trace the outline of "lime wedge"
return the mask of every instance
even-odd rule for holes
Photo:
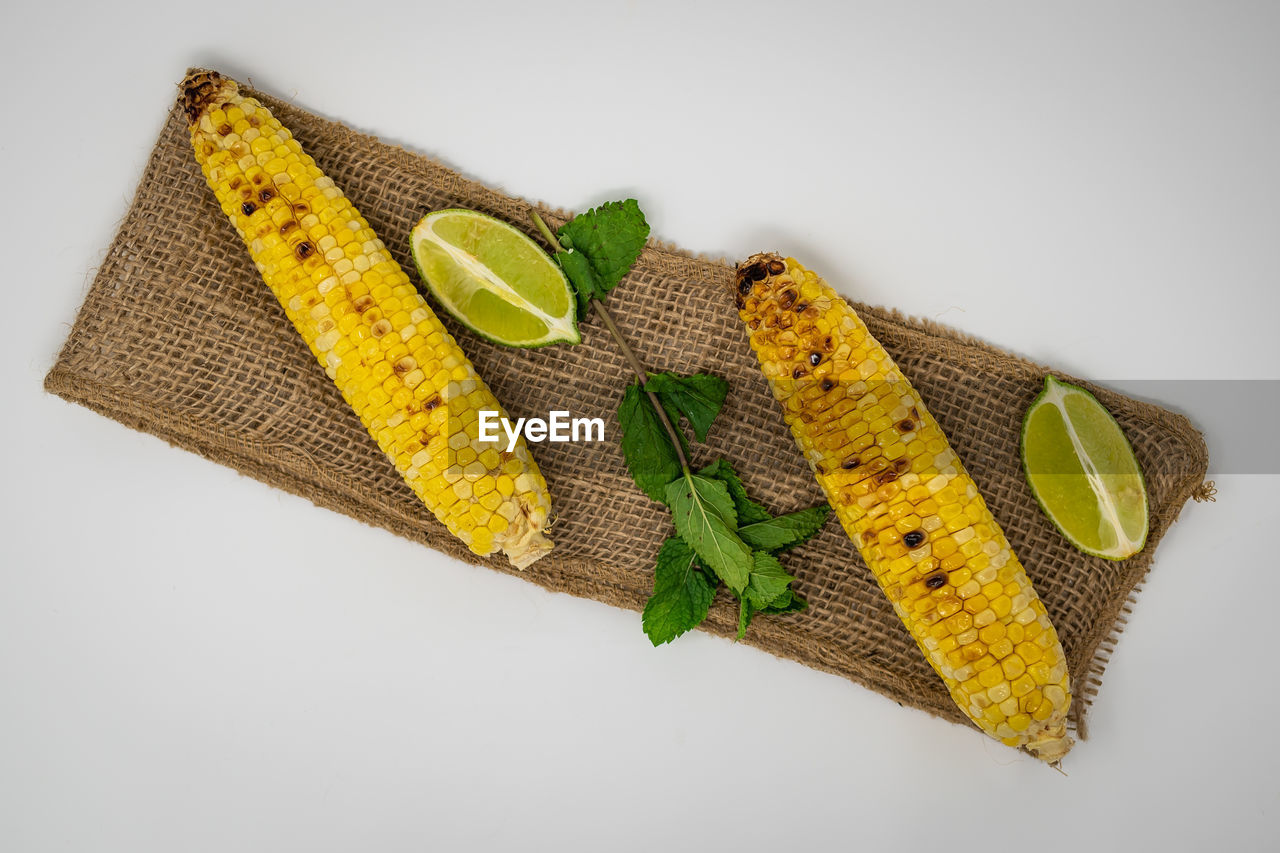
[[[1148,534],[1148,501],[1143,475],[1129,444],[1115,419],[1088,391],[1048,375],[1043,391],[1033,402],[1025,416],[1021,438],[1023,467],[1031,490],[1047,516],[1073,545],[1088,554],[1120,561],[1141,551]]]
[[[581,339],[576,326],[575,301],[569,283],[559,266],[529,237],[504,222],[483,214],[459,208],[432,212],[419,221],[411,233],[411,251],[420,274],[436,301],[470,330],[498,344],[516,347],[536,347],[561,342],[578,343]]]

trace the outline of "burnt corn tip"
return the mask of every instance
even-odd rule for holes
[[[776,265],[777,271],[771,274],[777,274],[785,270],[785,265],[777,253],[756,253],[736,266],[735,285],[739,292],[749,292],[752,283],[762,280],[770,274]]]
[[[780,256],[772,252],[766,252],[755,254],[737,265],[734,281],[735,302],[740,309],[745,307],[746,297],[750,295],[756,283],[762,281],[771,275],[778,275],[786,270],[786,265]]]
[[[214,71],[200,70],[189,74],[180,85],[182,106],[189,124],[193,126],[198,123],[200,117],[205,111],[220,95],[226,88],[235,86],[234,82]]]

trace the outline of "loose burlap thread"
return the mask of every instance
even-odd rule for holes
[[[514,574],[503,558],[480,561],[440,526],[391,467],[288,322],[205,183],[191,152],[184,118],[175,104],[153,150],[130,208],[112,242],[45,385],[50,392],[291,493],[466,561]],[[908,319],[893,311],[857,304],[868,325],[920,391],[980,488],[1026,567],[1061,635],[1075,684],[1074,724],[1079,735],[1129,608],[1165,532],[1205,477],[1208,455],[1202,438],[1185,417],[1086,383],[1122,425],[1146,474],[1152,529],[1143,553],[1115,563],[1083,555],[1068,545],[1034,504],[1017,457],[1021,415],[1040,389],[1047,369],[931,322]],[[497,347],[444,320],[513,417],[545,417],[551,408],[607,420],[607,441],[533,445],[555,507],[554,551],[519,576],[547,588],[639,611],[651,590],[654,554],[671,529],[668,512],[635,489],[623,466],[614,411],[630,372],[595,316],[582,323],[583,344],[523,351]],[[730,397],[695,462],[723,456],[733,463],[752,494],[778,514],[819,503],[824,498],[797,451],[751,353],[730,297],[732,267],[652,241],[609,305],[648,369],[715,373],[730,381]],[[833,519],[815,539],[784,556],[808,611],[756,618],[743,642],[868,686],[901,703],[959,722],[966,721],[891,609],[850,541]],[[529,203],[467,179],[447,167],[245,87],[270,107],[351,199],[408,270],[407,235],[419,217],[432,210],[459,206],[488,213],[529,230]],[[736,606],[722,590],[703,629],[726,637],[736,631]],[[563,212],[537,207],[553,225],[565,220]]]

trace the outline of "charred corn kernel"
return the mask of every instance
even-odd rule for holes
[[[760,253],[739,266],[734,284],[736,303],[762,368],[793,435],[836,512],[902,620],[965,713],[986,733],[1052,763],[1072,747],[1065,727],[1071,696],[1061,645],[1028,578],[974,484],[922,400],[849,304],[820,278],[792,259]],[[1044,699],[1033,708],[1018,704],[1027,696]],[[1046,640],[1029,632],[1034,625]]]
[[[501,551],[521,569],[551,550],[552,544],[543,534],[550,514],[550,499],[544,479],[520,438],[513,454],[478,440],[478,412],[503,410],[450,335],[351,203],[260,101],[242,95],[236,83],[213,72],[197,72],[182,82],[182,97],[196,158],[222,209],[242,236],[264,279],[315,356],[387,456],[433,514],[478,555]]]

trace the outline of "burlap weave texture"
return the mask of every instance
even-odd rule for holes
[[[189,147],[184,118],[175,105],[157,141],[133,201],[45,384],[51,392],[295,494],[465,560],[475,557],[445,532],[397,475],[297,336],[204,182]],[[945,429],[1027,569],[1058,629],[1075,682],[1077,728],[1094,696],[1123,615],[1166,530],[1206,475],[1207,456],[1202,438],[1183,416],[1090,385],[1128,434],[1147,477],[1152,511],[1150,540],[1143,554],[1119,564],[1081,555],[1067,544],[1036,507],[1022,475],[1017,452],[1021,415],[1040,388],[1046,369],[952,331],[877,308],[856,305]],[[528,351],[503,349],[445,321],[512,417],[542,416],[553,408],[607,420],[609,441],[533,445],[554,499],[556,550],[520,576],[541,586],[639,610],[651,589],[653,556],[670,529],[669,514],[633,487],[618,448],[615,409],[630,372],[595,317],[583,323],[583,344]],[[821,493],[798,453],[753,358],[729,295],[732,267],[652,243],[610,302],[621,327],[650,369],[716,373],[730,381],[731,395],[696,462],[722,455],[733,463],[754,496],[779,513],[819,503]],[[756,618],[744,642],[867,685],[899,701],[955,721],[965,720],[896,617],[839,525],[832,520],[820,535],[784,558],[810,608],[806,612]],[[248,89],[268,105],[352,200],[408,270],[407,234],[429,210],[462,206],[494,215],[527,229],[529,204],[464,178],[446,167]],[[726,636],[736,629],[736,608],[722,591],[705,628]],[[485,563],[498,571],[513,571],[501,557]],[[539,207],[553,226],[563,217]]]

